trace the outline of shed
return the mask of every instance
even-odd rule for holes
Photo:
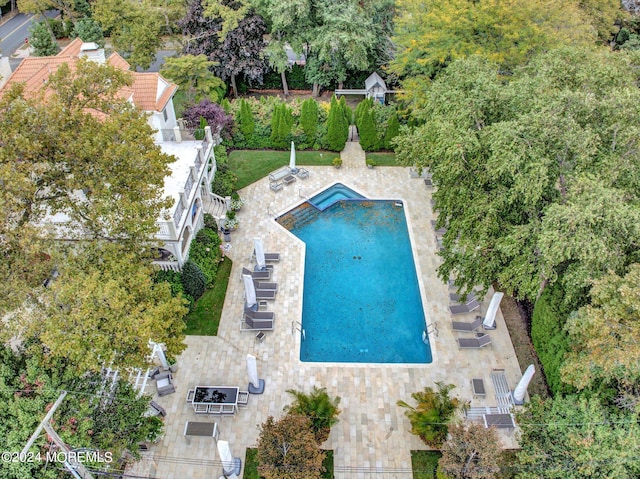
[[[367,98],[372,98],[382,104],[386,103],[385,102],[385,97],[388,90],[386,85],[383,79],[374,71],[365,81],[365,89]]]

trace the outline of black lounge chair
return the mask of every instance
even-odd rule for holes
[[[475,299],[465,304],[459,305],[450,305],[449,308],[450,311],[453,315],[469,313],[479,308],[481,304]]]
[[[250,275],[253,280],[269,280],[272,272],[272,268],[266,268],[265,270],[255,271],[251,271],[248,269],[243,267],[241,277],[242,280],[242,275]]]
[[[490,336],[486,335],[474,338],[457,338],[458,344],[461,349],[478,349],[482,348],[491,344],[491,340]]]
[[[261,312],[247,312],[244,313],[241,325],[241,330],[245,331],[268,330],[273,330],[274,326],[275,313],[267,311]]]
[[[463,332],[473,332],[477,330],[482,326],[483,322],[483,318],[480,316],[476,316],[472,322],[468,322],[452,321],[452,326],[454,331]]]

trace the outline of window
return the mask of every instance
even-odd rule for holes
[[[162,114],[163,112],[163,117],[165,122],[169,121],[168,120],[168,114],[166,108],[164,108]]]

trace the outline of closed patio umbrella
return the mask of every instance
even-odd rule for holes
[[[247,369],[249,380],[248,391],[252,394],[262,394],[264,390],[265,383],[263,379],[259,379],[257,370],[257,366],[256,357],[248,354],[246,359],[247,363]]]
[[[296,155],[295,148],[293,140],[291,143],[291,147],[290,160],[289,167],[291,171],[291,173],[296,174],[298,170],[296,166]]]
[[[228,478],[233,477],[237,477],[237,474],[239,474],[241,469],[241,460],[238,458],[234,458],[230,449],[228,441],[218,440],[217,443],[217,447],[219,455],[219,459],[222,464],[224,475]]]
[[[524,403],[524,397],[531,379],[535,373],[535,367],[532,363],[531,365],[529,365],[518,384],[513,392],[513,397],[515,405],[520,405]]]
[[[502,298],[505,294],[501,292],[496,292],[493,296],[487,310],[485,317],[483,321],[483,325],[484,329],[496,329],[495,317]]]
[[[263,242],[261,238],[254,238],[254,249],[256,260],[257,265],[256,266],[256,271],[264,271],[266,268],[266,261],[264,251],[264,247]]]
[[[245,291],[245,309],[252,309],[257,310],[257,301],[254,283],[253,278],[249,275],[242,275]]]

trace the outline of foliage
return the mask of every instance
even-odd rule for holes
[[[622,390],[631,390],[640,383],[640,365],[638,361],[640,354],[640,265],[635,263],[629,266],[628,271],[623,277],[613,274],[609,274],[595,281],[591,291],[591,304],[585,306],[579,310],[577,315],[571,316],[567,322],[566,329],[569,335],[570,350],[561,371],[563,380],[580,389],[596,386],[600,381],[617,384]]]
[[[372,158],[367,157],[365,161],[367,166],[371,167],[375,167],[377,165],[376,161]]]
[[[326,134],[327,147],[330,151],[334,151],[338,152],[344,149],[348,135],[348,126],[342,107],[333,95],[331,102],[331,106],[327,122],[327,136]]]
[[[31,35],[30,44],[34,51],[34,56],[50,56],[54,55],[58,52],[59,48],[52,37],[50,32],[45,23],[46,22],[38,22],[33,24],[30,30]]]
[[[173,158],[163,154],[153,141],[151,128],[144,113],[136,111],[117,92],[130,82],[128,75],[112,67],[81,59],[75,65],[74,72],[64,63],[48,78],[46,98],[23,98],[22,86],[18,85],[4,95],[0,104],[0,181],[5,185],[0,192],[0,235],[3,239],[0,249],[5,260],[0,267],[0,311],[12,311],[30,297],[39,297],[43,282],[49,277],[54,266],[65,263],[68,252],[67,245],[49,240],[49,229],[45,228],[46,215],[65,215],[69,220],[68,227],[62,233],[69,239],[83,239],[83,245],[108,241],[128,245],[131,251],[146,252],[157,231],[157,217],[173,204],[162,197],[164,181]],[[98,119],[91,112],[109,113]],[[78,201],[78,195],[84,190],[84,201]]]
[[[315,140],[318,129],[318,107],[317,103],[314,99],[310,98],[303,102],[301,108],[300,125],[306,136],[308,143],[313,144]]]
[[[48,23],[50,31],[53,32],[54,38],[57,40],[66,37],[68,33],[65,29],[65,24],[62,20],[58,19],[49,19],[49,18],[45,21]]]
[[[485,0],[478,2],[470,2],[466,0],[400,0],[397,4],[399,15],[395,20],[394,42],[398,49],[396,57],[391,63],[391,71],[407,79],[405,86],[415,85],[413,77],[421,75],[432,77],[444,66],[455,60],[475,54],[499,64],[501,68],[509,70],[526,62],[533,54],[564,44],[585,45],[592,43],[594,39],[591,27],[580,10],[576,1],[569,1],[551,4],[538,0]]]
[[[439,462],[439,469],[448,477],[454,479],[491,479],[496,477],[500,470],[499,464],[502,451],[501,443],[495,428],[486,429],[483,425],[476,423],[467,423],[462,425],[453,424],[449,426],[449,435],[441,448],[442,456]]]
[[[518,454],[521,472],[516,477],[523,479],[531,477],[576,479],[613,477],[620,478],[638,477],[640,470],[637,459],[637,451],[640,446],[640,430],[637,420],[637,413],[610,413],[601,407],[596,399],[587,400],[572,396],[564,398],[558,397],[544,401],[535,396],[525,407],[525,411],[518,415],[518,423],[522,432],[519,441],[522,450]]]
[[[100,47],[104,47],[105,42],[103,32],[98,22],[91,18],[83,18],[78,20],[70,34],[71,38],[79,38],[84,42],[96,42]]]
[[[197,301],[203,294],[206,288],[206,280],[205,276],[197,264],[190,260],[188,260],[183,264],[182,275],[182,280],[184,291],[191,296]]]
[[[253,117],[253,113],[250,106],[248,102],[243,99],[240,102],[240,107],[238,115],[236,121],[242,134],[243,134],[245,138],[250,138],[253,134],[255,130],[255,122]]]
[[[629,16],[624,10],[621,3],[616,0],[581,0],[578,4],[591,25],[596,28],[599,42],[607,45],[611,40],[615,31],[621,20]]]
[[[197,234],[194,241],[191,243],[189,251],[189,259],[197,265],[203,273],[206,280],[206,288],[211,287],[216,277],[218,266],[221,260],[221,255],[220,246],[221,242],[216,229],[203,228]]]
[[[360,117],[358,129],[358,133],[360,138],[360,143],[364,151],[376,151],[380,149],[381,143],[377,132],[375,122],[374,124],[373,112],[371,108],[367,108],[362,111]]]
[[[400,164],[429,167],[438,186],[433,196],[441,219],[448,224],[439,274],[446,281],[453,273],[464,286],[489,285],[498,280],[509,294],[533,300],[550,284],[562,283],[568,305],[584,298],[592,281],[611,269],[620,274],[635,257],[640,239],[638,199],[640,171],[635,139],[639,132],[640,96],[633,73],[639,59],[632,54],[564,48],[536,57],[508,81],[495,75],[498,67],[476,57],[452,63],[426,92],[420,92],[420,107],[415,110],[415,118],[423,124],[413,129],[405,128],[396,141]]]
[[[223,97],[225,89],[225,85],[223,81],[214,75],[211,70],[215,66],[214,62],[208,61],[204,53],[196,56],[192,55],[185,55],[166,58],[164,63],[160,70],[160,73],[186,91],[188,100],[191,101],[210,100],[214,102],[218,101]]]
[[[156,270],[153,276],[153,281],[157,283],[165,281],[169,284],[170,290],[172,296],[181,298],[186,301],[185,306],[191,311],[194,304],[194,298],[184,292],[184,288],[182,282],[182,276],[180,272],[172,270]]]
[[[224,197],[229,196],[236,188],[237,178],[235,174],[226,163],[219,163],[211,187],[214,194]]]
[[[343,162],[341,157],[335,157],[332,161],[333,166],[336,167],[341,167]]]
[[[189,107],[183,113],[183,117],[189,127],[194,128],[198,125],[201,118],[205,119],[208,126],[210,126],[214,135],[219,130],[222,137],[227,138],[231,137],[231,132],[234,122],[232,117],[226,113],[220,105],[212,102],[208,99],[204,99],[197,104]],[[218,161],[218,154],[216,158]]]
[[[223,258],[218,268],[216,277],[211,288],[207,290],[194,306],[189,314],[185,317],[186,327],[185,335],[204,335],[213,336],[217,335],[219,325],[232,267],[232,261],[228,258]]]
[[[570,312],[564,302],[564,295],[561,285],[555,285],[546,289],[536,302],[531,319],[531,339],[543,369],[548,386],[554,395],[570,392],[571,388],[561,378],[560,370],[563,364],[565,355],[570,349],[569,336],[563,329]]]
[[[266,479],[321,479],[323,468],[322,464],[326,453],[321,451],[311,428],[311,422],[309,417],[289,414],[276,421],[271,415],[259,427],[258,448],[258,472]]]
[[[271,146],[276,149],[285,149],[288,145],[287,141],[291,132],[291,128],[293,125],[293,118],[289,109],[285,103],[282,103],[274,108],[271,126]]]
[[[383,139],[383,145],[386,150],[393,150],[394,146],[393,140],[399,135],[400,127],[398,117],[395,112],[391,114],[387,123]]]
[[[442,455],[439,451],[415,450],[411,450],[411,460],[414,479],[436,479],[436,473],[438,466],[438,462]]]
[[[331,398],[327,393],[325,388],[319,388],[315,385],[309,395],[305,393],[291,389],[286,391],[294,397],[294,402],[284,409],[290,414],[306,416],[310,419],[312,428],[317,442],[320,445],[328,439],[331,427],[338,422],[340,397]]]
[[[138,443],[142,441],[153,441],[160,435],[163,423],[156,418],[144,417],[149,401],[149,396],[138,397],[138,393],[124,380],[116,379],[105,391],[104,384],[105,378],[99,373],[90,373],[80,376],[63,361],[51,360],[42,349],[30,341],[26,341],[27,348],[13,352],[9,347],[0,346],[0,383],[4,385],[0,392],[0,400],[4,406],[0,414],[0,434],[3,438],[3,445],[8,452],[21,450],[48,410],[63,390],[69,391],[50,421],[64,442],[78,448],[84,447],[112,453],[114,463],[118,463],[128,456],[138,457]],[[33,477],[52,479],[59,477],[59,472],[45,461],[25,461],[19,464],[3,464],[3,478]],[[29,451],[35,454],[40,453],[44,456],[50,449],[45,435],[41,435]],[[102,469],[103,464],[89,463],[88,468]]]
[[[220,44],[218,34],[222,25],[222,19],[218,17],[205,16],[202,0],[191,0],[188,4],[186,14],[177,23],[183,35],[188,38],[183,49],[183,54],[196,55],[204,54],[209,59],[214,51],[218,48]]]
[[[236,77],[242,74],[246,79],[260,83],[263,75],[266,70],[266,64],[260,53],[266,46],[264,38],[266,31],[266,25],[262,17],[255,15],[249,15],[238,22],[238,26],[227,33],[224,39],[218,48],[212,52],[209,58],[217,64],[215,71],[220,78],[230,81],[233,90],[233,94],[237,96],[238,92],[235,82]]]
[[[184,347],[182,342],[184,325],[182,319],[186,311],[182,298],[172,296],[168,282],[154,283],[152,267],[148,261],[119,244],[100,243],[86,246],[80,255],[70,254],[64,262],[56,266],[59,277],[40,293],[40,300],[33,308],[17,317],[16,322],[31,336],[37,337],[47,349],[51,357],[63,359],[79,371],[97,370],[106,362],[121,367],[144,367],[149,352],[147,341],[165,342],[170,349],[180,352]]]
[[[449,397],[450,391],[456,387],[452,384],[446,385],[442,382],[436,382],[437,391],[430,387],[425,387],[424,391],[413,393],[411,396],[418,404],[414,407],[401,400],[397,401],[398,405],[408,409],[405,413],[412,425],[411,432],[419,437],[427,444],[438,448],[447,437],[447,426],[453,420],[456,413],[466,408],[467,404],[458,399]]]
[[[93,4],[93,17],[101,26],[103,30],[110,33],[110,37],[113,48],[129,62],[133,68],[140,67],[147,70],[155,59],[156,51],[160,48],[162,40],[160,34],[164,18],[161,17],[169,11],[165,8],[153,6],[150,2],[140,3],[127,0],[102,0]]]

